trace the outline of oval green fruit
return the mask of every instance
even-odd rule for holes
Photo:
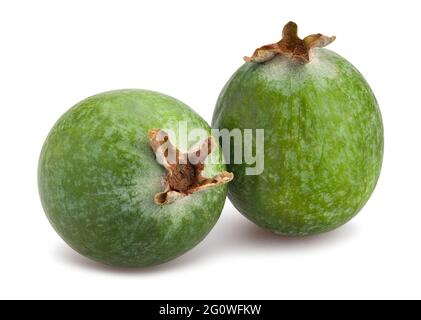
[[[213,127],[221,129],[264,129],[264,163],[264,172],[259,175],[246,175],[246,164],[229,164],[228,169],[234,173],[235,179],[229,186],[228,197],[240,212],[257,224],[278,234],[291,235],[308,235],[329,231],[342,225],[356,215],[368,200],[374,189],[380,173],[383,154],[383,128],[381,115],[375,97],[360,72],[346,60],[334,52],[321,48],[335,39],[318,34],[312,35],[302,40],[298,38],[296,24],[291,22],[284,27],[283,38],[280,42],[257,49],[251,58],[245,58],[247,62],[233,75],[220,94],[213,117]]]
[[[188,129],[204,129],[208,135],[211,129],[202,118],[186,105],[171,97],[155,92],[140,90],[121,90],[103,93],[86,99],[76,105],[63,115],[53,127],[44,144],[39,161],[38,176],[39,191],[44,209],[49,220],[60,236],[74,249],[83,255],[105,264],[128,267],[141,267],[163,263],[184,253],[200,242],[214,226],[221,212],[226,196],[226,186],[221,185],[226,181],[210,181],[217,186],[198,192],[191,191],[188,183],[178,191],[170,189],[178,183],[168,184],[167,179],[171,174],[171,170],[160,165],[153,151],[152,135],[157,133],[156,127],[175,131],[176,139],[180,122],[186,123]],[[222,162],[205,165],[204,177],[220,177],[225,166]],[[204,182],[195,181],[195,189],[203,189]],[[193,167],[185,165],[186,170],[179,170],[178,177]],[[188,148],[198,141],[187,141]],[[216,154],[220,154],[219,146],[214,145]],[[168,199],[163,199],[168,192]]]

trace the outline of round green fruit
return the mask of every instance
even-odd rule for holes
[[[185,123],[189,132],[193,129],[203,129],[208,137],[210,128],[201,117],[180,101],[160,93],[141,90],[122,90],[103,93],[86,99],[76,105],[63,115],[53,127],[44,144],[40,157],[38,171],[38,181],[41,200],[48,219],[61,237],[74,249],[83,255],[100,262],[114,266],[139,267],[160,264],[176,257],[191,249],[205,237],[219,218],[226,196],[226,188],[223,184],[233,177],[224,171],[225,167],[222,161],[204,164],[207,155],[214,149],[217,159],[221,159],[219,147],[209,138],[194,152],[201,157],[197,164],[179,161],[181,157],[189,154],[180,152],[170,141],[168,133],[160,128],[174,131],[176,140],[182,140],[179,134],[180,123]],[[170,148],[177,151],[177,160],[171,164],[167,159]],[[186,149],[199,141],[186,141]]]
[[[238,210],[255,223],[278,234],[291,235],[309,235],[325,232],[339,227],[356,215],[368,200],[374,189],[380,173],[383,154],[383,128],[381,115],[375,98],[369,86],[357,69],[341,56],[322,47],[335,40],[320,34],[311,35],[302,40],[297,35],[297,25],[291,22],[284,27],[283,38],[280,42],[259,48],[232,77],[221,92],[213,117],[213,127],[221,129],[264,129],[264,154],[258,154],[264,161],[264,171],[259,175],[246,175],[246,164],[229,164],[228,169],[234,173],[235,179],[229,186],[228,196]],[[233,157],[231,149],[230,162]]]

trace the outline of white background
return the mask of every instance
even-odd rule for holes
[[[419,37],[421,26],[419,1],[310,1],[157,1],[76,1],[14,1],[1,1],[0,13],[0,298],[135,298],[139,299],[196,298],[280,299],[291,298],[421,298],[421,213],[420,166],[421,110],[420,99],[421,47]],[[279,39],[282,25],[292,19],[299,23],[301,35],[319,32],[338,37],[330,47],[356,65],[371,85],[380,103],[385,125],[385,156],[383,170],[377,189],[363,211],[347,225],[333,232],[315,237],[296,239],[278,237],[260,229],[241,216],[228,202],[216,227],[202,243],[184,256],[162,266],[141,270],[120,270],[100,265],[76,254],[56,235],[43,213],[37,191],[36,173],[38,156],[45,137],[57,118],[80,99],[103,91],[121,88],[142,88],[160,91],[184,101],[210,122],[216,98],[225,82],[242,63],[242,56],[251,54],[256,47]]]

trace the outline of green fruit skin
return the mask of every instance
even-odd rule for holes
[[[74,249],[83,255],[109,265],[127,267],[141,267],[159,264],[175,258],[197,245],[210,231],[220,216],[227,193],[226,186],[220,186],[193,194],[168,205],[158,206],[153,201],[155,193],[163,191],[163,181],[167,171],[157,163],[148,139],[148,130],[154,128],[174,130],[178,140],[178,121],[186,121],[189,129],[201,128],[210,133],[209,125],[196,113],[180,101],[159,93],[141,90],[118,90],[104,93],[88,98],[74,106],[59,119],[47,137],[40,156],[38,171],[38,182],[41,201],[49,221],[61,237]],[[226,169],[222,161],[216,164],[206,164],[204,176],[213,176]],[[199,141],[189,141],[189,147]],[[214,151],[222,155],[219,149]]]
[[[220,94],[213,117],[213,128],[265,129],[264,171],[261,175],[245,176],[246,165],[228,165],[228,170],[234,173],[234,181],[229,184],[228,196],[238,210],[255,223],[278,234],[300,236],[325,232],[339,227],[356,215],[368,200],[374,189],[380,173],[383,155],[383,126],[378,104],[369,86],[357,69],[342,57],[326,49],[314,49],[310,63],[295,65],[286,57],[279,57],[262,64],[246,63],[233,75]]]

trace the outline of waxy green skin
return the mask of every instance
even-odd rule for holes
[[[47,137],[40,156],[38,174],[39,191],[44,209],[50,222],[62,238],[74,249],[83,255],[103,263],[116,266],[133,267],[149,266],[165,262],[182,254],[195,246],[206,236],[219,218],[226,196],[226,186],[219,186],[198,192],[167,205],[159,206],[154,203],[154,194],[163,191],[163,181],[167,171],[157,163],[148,139],[148,130],[154,128],[174,130],[178,141],[178,121],[187,121],[188,130],[202,128],[210,132],[210,128],[203,119],[183,103],[159,93],[140,90],[122,90],[108,92],[91,97],[77,104],[60,118]],[[211,177],[226,169],[221,160],[220,164],[207,164],[203,175]],[[190,147],[199,141],[189,141]],[[220,154],[220,149],[213,151]]]
[[[234,173],[234,181],[230,182],[228,194],[235,207],[243,214],[257,224],[278,234],[291,235],[310,235],[328,231],[337,228],[355,216],[368,200],[374,189],[380,173],[383,154],[383,125],[377,102],[369,86],[360,73],[348,61],[328,49],[314,49],[309,64],[292,63],[289,57],[278,57],[264,63],[246,63],[233,75],[220,94],[213,118],[213,128],[264,129],[264,171],[261,175],[251,176],[245,175],[246,164],[228,166],[228,170]]]

